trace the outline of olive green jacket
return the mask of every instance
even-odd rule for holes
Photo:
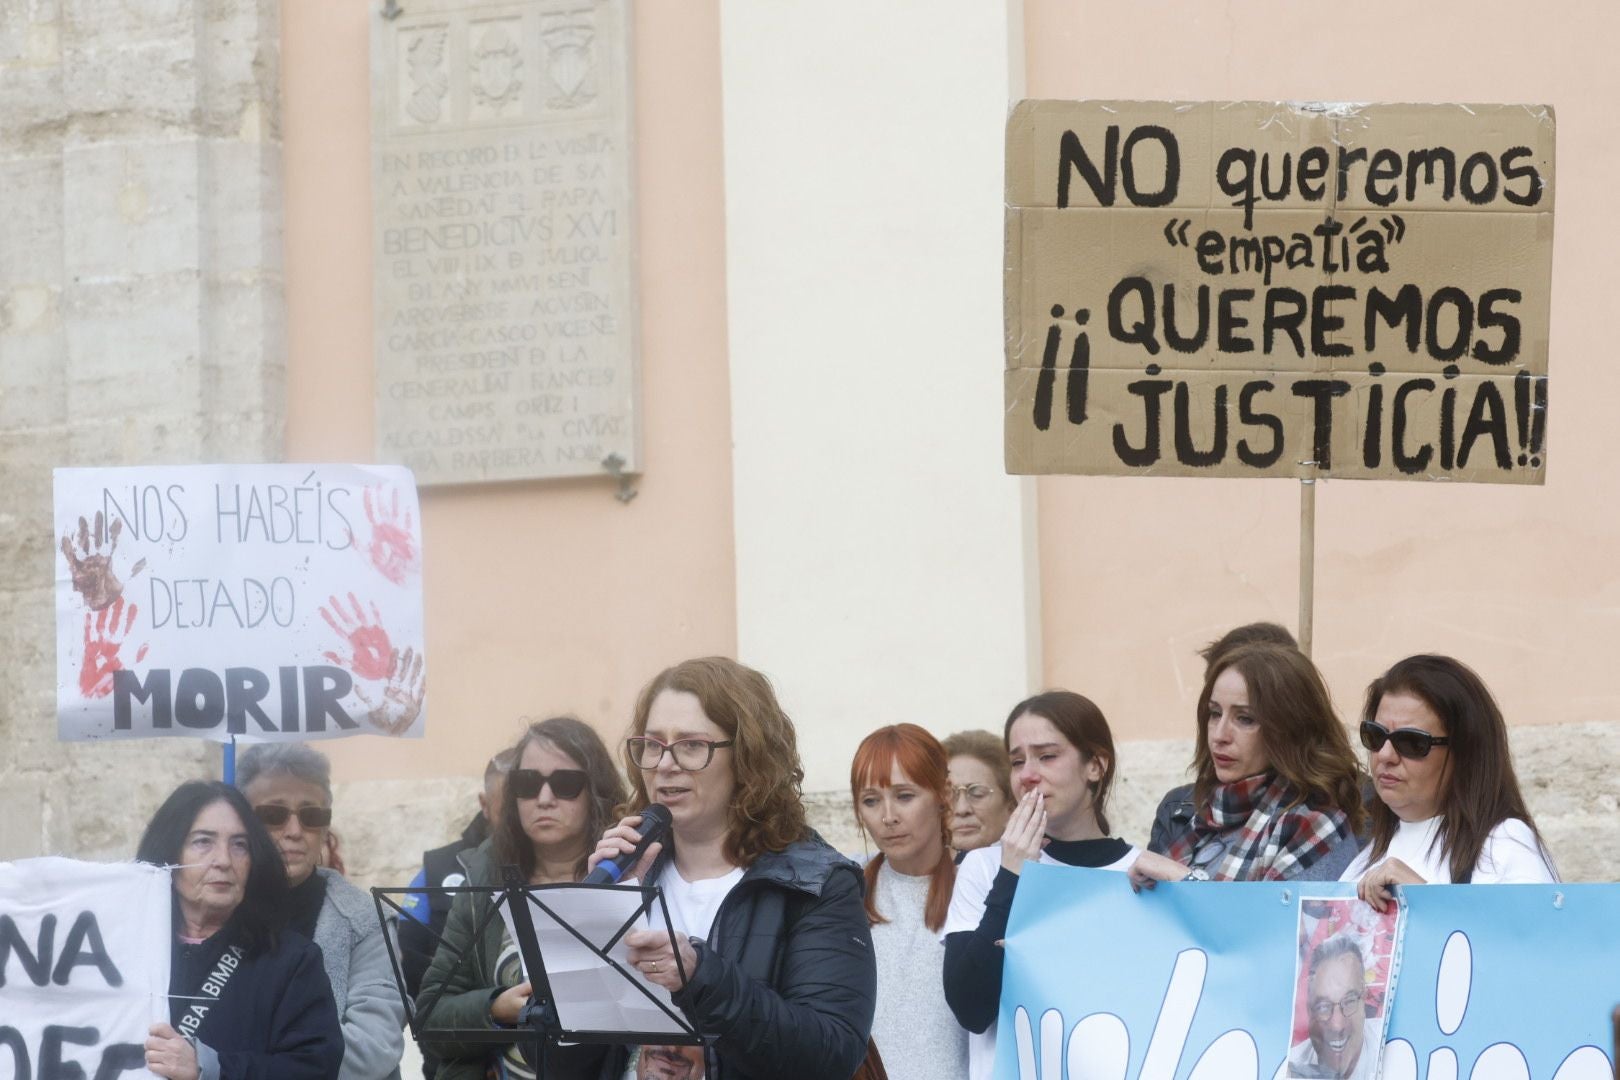
[[[426,1009],[423,1045],[441,1060],[435,1080],[484,1080],[492,1063],[506,1050],[504,1044],[459,1042],[452,1038],[433,1038],[432,1029],[504,1030],[490,1018],[489,1005],[509,984],[497,984],[496,970],[504,939],[504,924],[499,914],[489,917],[495,893],[464,893],[455,898],[441,943],[423,979],[417,1007]],[[594,1080],[601,1075],[608,1049],[598,1046],[573,1046],[552,1049],[548,1054],[549,1070],[543,1080]],[[459,855],[469,886],[497,885],[499,876],[492,851],[493,839]],[[475,942],[474,931],[481,923],[485,927]]]

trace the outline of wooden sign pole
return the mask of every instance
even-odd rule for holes
[[[1299,580],[1299,601],[1297,635],[1300,649],[1308,658],[1312,651],[1314,584],[1314,547],[1316,488],[1316,476],[1301,477]]]

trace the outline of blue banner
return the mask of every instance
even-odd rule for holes
[[[1002,1080],[1271,1080],[1292,1075],[1407,1080],[1611,1080],[1609,1013],[1620,998],[1620,885],[1423,886],[1405,889],[1401,917],[1381,920],[1343,884],[1181,882],[1134,895],[1124,873],[1029,864],[1024,869],[1008,929],[995,1076]],[[1376,1053],[1381,1032],[1386,1043],[1380,1075]]]

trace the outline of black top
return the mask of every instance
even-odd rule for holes
[[[201,1056],[217,1056],[221,1080],[330,1080],[338,1074],[345,1048],[331,988],[318,947],[294,931],[279,932],[268,949],[252,953],[241,947],[235,926],[229,925],[197,946],[176,940],[171,966],[171,1023],[184,1034],[193,1034],[208,1051],[198,1051]]]
[[[946,1000],[960,1024],[969,1031],[983,1034],[997,1019],[1002,983],[1003,950],[998,943],[1005,938],[1008,919],[1019,877],[1004,867],[999,870],[986,897],[985,910],[977,929],[947,935],[944,969],[944,987]],[[1043,852],[1065,865],[1099,868],[1115,864],[1129,853],[1130,845],[1116,837],[1076,841],[1049,840]]]
[[[314,939],[316,924],[326,896],[326,881],[320,873],[314,871],[303,883],[291,889],[288,896],[288,925],[306,938]]]
[[[1124,858],[1130,852],[1130,845],[1119,838],[1100,838],[1091,840],[1071,841],[1049,840],[1043,852],[1064,865],[1098,868],[1110,866]]]

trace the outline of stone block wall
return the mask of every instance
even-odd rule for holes
[[[54,466],[277,460],[282,454],[285,411],[281,252],[278,1],[267,0],[15,0],[0,5],[0,371],[0,663],[7,687],[0,710],[0,859],[57,852],[92,858],[128,857],[156,803],[181,779],[218,775],[218,749],[189,739],[94,745],[56,742],[53,580],[60,560],[52,531],[51,470]]]

